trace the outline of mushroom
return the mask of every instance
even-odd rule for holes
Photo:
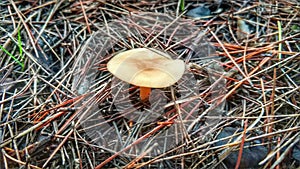
[[[113,57],[107,64],[107,69],[115,76],[123,81],[136,86],[140,87],[140,98],[142,101],[147,100],[151,92],[151,88],[164,88],[172,85],[178,81],[182,76],[185,70],[185,63],[181,60],[174,60],[168,55],[162,52],[152,48],[136,48],[118,54]]]

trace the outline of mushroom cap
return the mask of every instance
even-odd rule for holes
[[[181,78],[184,73],[185,69],[185,63],[181,60],[174,60],[168,55],[162,52],[152,48],[136,48],[120,53],[116,55],[109,61],[107,65],[107,69],[115,76],[120,79],[128,83],[138,86],[153,88],[162,88],[170,86],[177,82]]]

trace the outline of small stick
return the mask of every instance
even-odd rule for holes
[[[244,123],[244,128],[243,135],[241,140],[239,152],[237,162],[235,168],[235,169],[239,169],[240,164],[242,156],[244,146],[246,135],[248,124],[248,120],[246,119]]]

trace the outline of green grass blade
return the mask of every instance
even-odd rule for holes
[[[21,36],[20,29],[18,29],[18,40],[19,54],[21,58],[21,61],[23,66],[22,67],[22,71],[24,71],[24,60],[22,46]]]
[[[0,45],[1,50],[2,50],[8,55],[16,62],[23,68],[24,66],[24,64],[22,63],[8,51],[3,47]]]
[[[180,10],[183,11],[184,11],[185,7],[185,0],[180,0]]]

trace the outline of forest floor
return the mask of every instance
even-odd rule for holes
[[[60,1],[52,0],[1,0],[0,6],[0,168],[163,168],[296,168],[300,166],[300,3],[295,0],[238,1],[218,0],[127,1],[77,0]],[[139,101],[139,88],[121,81],[109,72],[106,67],[107,62],[116,54],[133,48],[154,48],[168,54],[173,59],[183,60],[186,65],[185,73],[180,80],[171,87],[160,89],[153,89],[148,101]]]

